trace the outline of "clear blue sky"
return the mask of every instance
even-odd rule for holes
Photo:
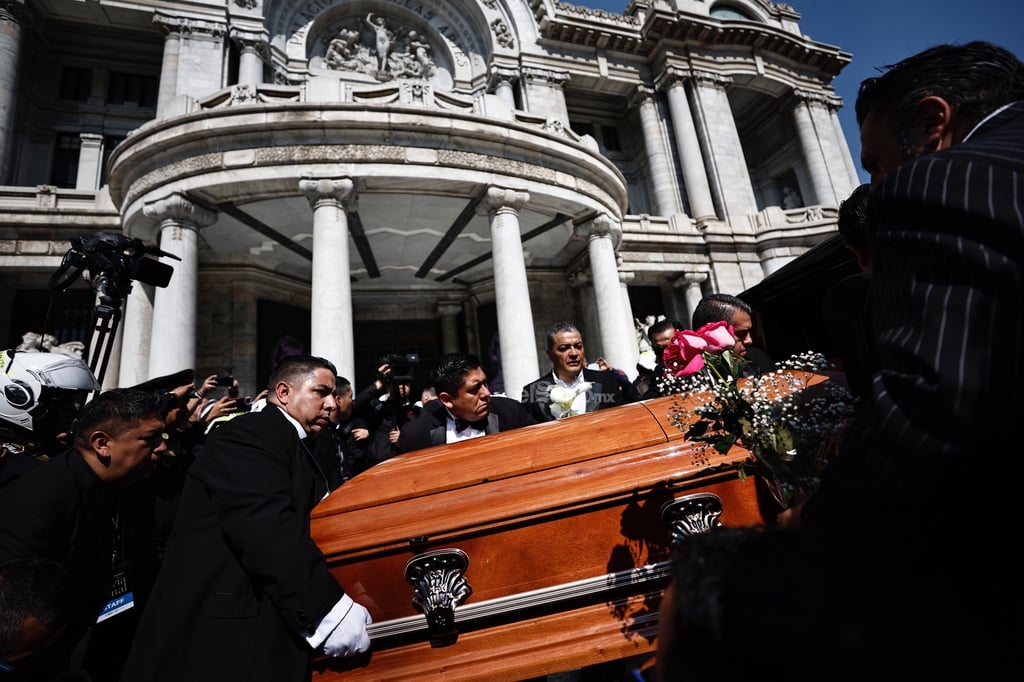
[[[859,135],[853,109],[859,84],[863,79],[877,74],[876,67],[893,63],[936,44],[986,40],[1003,46],[1024,60],[1024,0],[971,0],[967,2],[949,0],[787,0],[801,16],[800,26],[803,33],[816,41],[836,46],[853,55],[852,61],[832,83],[844,104],[838,115],[862,181],[867,182],[867,175],[860,167]],[[574,4],[621,13],[628,4],[628,0],[572,0]]]

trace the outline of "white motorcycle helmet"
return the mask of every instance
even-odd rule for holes
[[[17,352],[13,350],[0,351],[0,418],[35,434],[43,427],[56,428],[68,426],[62,422],[75,415],[69,413],[78,409],[82,400],[91,392],[98,390],[99,385],[92,372],[83,360],[56,353],[36,352]],[[37,433],[43,437],[51,434]]]

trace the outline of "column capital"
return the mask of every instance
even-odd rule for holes
[[[298,188],[307,198],[314,210],[324,203],[332,203],[342,207],[353,200],[354,182],[349,178],[319,178],[307,177],[299,180]]]
[[[227,26],[223,23],[178,16],[159,11],[153,15],[153,22],[162,28],[167,34],[190,35],[198,35],[213,38],[223,37],[227,31]]]
[[[255,29],[251,29],[235,26],[231,26],[228,30],[228,37],[233,42],[241,49],[251,49],[261,54],[261,56],[268,56],[268,49],[269,35],[266,29],[261,28]]]
[[[530,82],[544,82],[559,86],[562,86],[570,80],[570,74],[566,71],[535,68],[532,67],[522,68],[521,74]]]
[[[635,108],[648,103],[654,103],[657,93],[656,88],[641,84],[636,86],[634,92],[630,95],[627,103],[630,108]]]
[[[701,285],[709,279],[709,274],[706,272],[687,272],[682,274],[670,283],[675,288],[687,288]]]
[[[656,77],[653,84],[655,89],[659,91],[667,91],[673,87],[683,87],[687,81],[693,80],[693,73],[688,69],[675,66],[668,66],[660,73]]]
[[[84,132],[79,134],[82,147],[100,148],[104,139],[103,135],[94,133],[86,133]]]
[[[518,212],[529,200],[530,196],[528,192],[520,190],[491,186],[487,188],[484,200],[488,208],[488,212],[495,212],[505,209]]]
[[[733,82],[733,78],[725,75],[713,72],[700,70],[691,70],[690,75],[691,79],[698,85],[704,85],[723,89]]]
[[[212,225],[217,219],[217,213],[204,208],[189,200],[186,195],[180,192],[176,192],[164,197],[144,204],[143,211],[145,216],[156,219],[162,222],[170,220],[200,228]]]
[[[621,223],[607,214],[601,214],[588,220],[583,221],[574,225],[574,235],[578,237],[590,239],[604,237],[609,237],[612,241],[615,248],[617,249],[622,238],[622,228]]]
[[[516,68],[501,66],[492,66],[489,71],[488,76],[487,86],[489,90],[495,90],[502,82],[511,83],[520,78],[520,71]]]
[[[795,88],[791,91],[794,97],[798,102],[812,104],[819,104],[832,109],[839,109],[842,104],[842,99],[835,94],[816,90],[811,90],[803,88]]]
[[[455,301],[441,301],[437,303],[436,308],[437,314],[444,317],[456,316],[463,311],[462,303]]]

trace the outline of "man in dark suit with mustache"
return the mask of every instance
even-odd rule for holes
[[[398,442],[399,453],[506,431],[533,423],[532,418],[519,402],[500,396],[492,396],[478,358],[471,354],[453,353],[443,357],[431,372],[431,382],[438,394],[438,399],[425,403],[422,415],[402,426]]]

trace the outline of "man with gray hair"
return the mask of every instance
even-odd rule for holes
[[[635,390],[626,382],[620,382],[612,370],[594,370],[586,367],[585,350],[581,334],[575,326],[568,322],[561,322],[554,325],[547,333],[547,353],[552,362],[552,371],[525,386],[522,393],[521,402],[527,406],[534,420],[539,423],[633,402],[636,398]]]

